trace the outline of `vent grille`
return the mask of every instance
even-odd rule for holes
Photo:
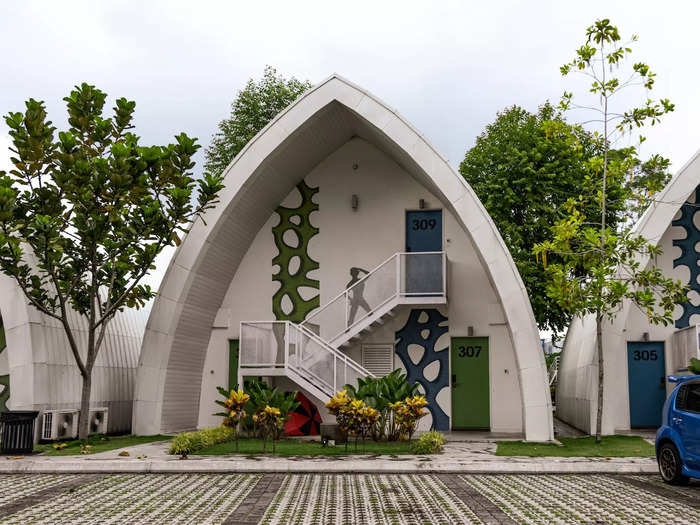
[[[45,412],[43,418],[43,439],[48,440],[52,439],[52,432],[53,412]]]
[[[390,343],[382,344],[362,344],[362,366],[374,375],[378,377],[383,377],[390,373],[394,368],[394,346]]]

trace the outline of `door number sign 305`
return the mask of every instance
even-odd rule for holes
[[[458,346],[458,357],[468,357],[470,358],[474,357],[478,357],[481,351],[482,346]]]
[[[655,361],[658,359],[657,350],[634,350],[633,355],[633,359],[636,361]]]

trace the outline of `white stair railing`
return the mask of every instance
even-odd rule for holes
[[[425,297],[446,295],[446,252],[400,252],[393,255],[309,316],[300,326],[318,326],[322,339],[332,341],[342,334],[352,329],[389,302],[405,297]]]
[[[560,363],[560,356],[556,356],[550,365],[548,372],[549,382],[549,386],[551,386],[556,382],[558,375],[558,371]]]
[[[241,351],[239,365],[242,372],[246,370],[250,373],[261,373],[265,370],[290,370],[309,383],[308,387],[319,391],[325,397],[329,398],[346,384],[357,384],[357,379],[373,375],[343,353],[335,349],[307,328],[288,321],[241,322]]]

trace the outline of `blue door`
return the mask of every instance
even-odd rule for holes
[[[406,211],[406,252],[442,252],[442,210]],[[443,293],[442,258],[439,254],[426,255],[406,255],[406,261],[405,292],[410,295],[420,296],[439,295]]]
[[[666,398],[664,344],[663,342],[627,342],[630,416],[630,427],[657,427],[661,425],[662,409]]]

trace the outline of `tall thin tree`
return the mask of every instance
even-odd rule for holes
[[[562,110],[583,110],[594,114],[584,124],[595,128],[602,141],[602,154],[589,159],[587,181],[590,191],[570,198],[567,215],[552,227],[552,239],[535,245],[534,252],[546,267],[548,253],[557,253],[559,262],[548,267],[548,294],[566,311],[574,315],[594,315],[596,327],[596,346],[598,361],[598,381],[596,427],[596,442],[601,440],[604,403],[605,368],[604,323],[615,318],[623,301],[630,301],[641,309],[652,323],[672,323],[675,303],[685,300],[686,289],[679,281],[668,278],[653,263],[654,258],[661,253],[661,247],[634,234],[629,225],[612,229],[606,221],[609,183],[629,176],[640,163],[635,145],[624,147],[625,155],[611,155],[611,149],[623,137],[632,138],[638,128],[659,123],[661,118],[675,108],[668,99],[653,100],[648,94],[653,88],[656,76],[645,63],[635,62],[631,68],[625,67],[632,51],[630,44],[638,39],[634,35],[630,42],[622,43],[618,28],[607,19],[599,19],[586,30],[586,42],[577,50],[574,59],[560,68],[564,77],[575,71],[590,79],[589,92],[597,97],[597,105],[575,103],[572,92],[565,92],[561,104]],[[636,86],[647,91],[646,102],[641,106],[618,110],[614,106],[623,91]],[[584,215],[582,205],[594,197],[599,207],[599,222]],[[624,198],[632,202],[637,196],[629,192]],[[645,266],[640,263],[648,258],[651,262]],[[638,136],[640,142],[644,142],[644,136]]]

